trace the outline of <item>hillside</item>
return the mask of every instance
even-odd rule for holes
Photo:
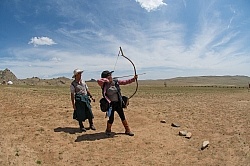
[[[178,77],[169,79],[151,80],[142,80],[138,82],[142,85],[149,85],[168,86],[214,86],[221,87],[225,86],[230,87],[248,87],[250,82],[250,77],[246,76],[197,76],[193,77]]]
[[[250,82],[250,77],[246,76],[197,76],[193,77],[178,77],[169,79],[151,80],[138,80],[139,84],[145,84],[149,85],[152,84],[161,86],[229,86],[244,87],[248,87]],[[69,85],[71,82],[73,80],[65,77],[61,77],[50,79],[41,79],[37,77],[28,78],[24,79],[19,79],[8,69],[6,69],[2,71],[0,69],[0,81],[1,83],[9,81],[9,80],[14,82],[14,84],[23,85]],[[93,80],[88,80],[91,82],[95,82],[95,80],[91,79]]]
[[[250,77],[244,76],[200,76],[196,77],[177,77],[177,78],[162,80],[165,81],[167,85],[192,86],[234,86],[243,87],[247,87],[250,82]]]
[[[9,81],[14,81],[14,82],[18,81],[18,78],[7,68],[4,70],[0,70],[0,83],[5,83],[6,82],[7,83]]]

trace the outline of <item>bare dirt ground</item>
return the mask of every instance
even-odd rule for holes
[[[250,162],[250,93],[245,89],[179,87],[153,87],[145,85],[139,87],[137,94],[130,100],[130,104],[125,113],[129,124],[135,136],[131,137],[124,134],[124,129],[117,114],[112,129],[112,136],[108,137],[104,134],[106,123],[105,115],[99,109],[99,100],[101,96],[100,88],[95,84],[88,85],[98,102],[92,103],[93,111],[95,117],[94,121],[97,131],[90,130],[80,134],[77,122],[72,119],[72,109],[68,87],[39,86],[14,86],[0,85],[0,92],[0,166],[42,165],[65,166],[94,165],[98,166],[113,165],[155,165],[159,166],[172,165],[217,165],[248,166]],[[186,130],[192,133],[192,137],[188,139],[178,135],[180,130]],[[204,150],[200,150],[202,142],[208,140],[211,144]],[[132,95],[133,87],[124,87],[123,92]],[[172,127],[171,123],[181,124],[178,128]],[[160,120],[166,120],[166,123],[161,123]],[[85,127],[89,126],[86,120]]]

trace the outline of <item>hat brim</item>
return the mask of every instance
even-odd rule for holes
[[[72,78],[75,78],[75,74],[76,75],[79,73],[83,73],[83,70],[79,71],[72,76]]]
[[[114,71],[110,71],[106,70],[101,73],[101,78],[106,78],[111,75]]]

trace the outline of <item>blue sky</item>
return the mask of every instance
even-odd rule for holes
[[[115,70],[113,76],[120,76],[133,74],[133,68],[129,61],[118,55],[119,47],[122,47],[124,54],[134,62],[138,73],[147,73],[139,76],[139,79],[162,79],[178,77],[195,76],[250,75],[250,14],[249,10],[250,1],[245,0],[131,0],[6,0],[0,0],[0,70],[9,69],[20,79],[25,78],[37,77],[45,79],[49,78],[66,77],[71,78],[74,68],[84,69],[84,79],[98,79],[102,70]]]

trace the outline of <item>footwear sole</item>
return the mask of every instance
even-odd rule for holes
[[[81,132],[86,132],[86,129],[85,128],[81,128],[80,131]]]

